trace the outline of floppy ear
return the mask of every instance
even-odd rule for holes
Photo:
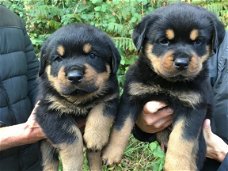
[[[47,57],[48,59],[46,50],[47,46],[47,42],[46,42],[42,45],[40,57],[40,61],[39,76],[40,76],[44,73],[47,61]]]
[[[111,45],[110,46],[112,53],[112,59],[111,63],[112,67],[111,65],[112,69],[112,73],[115,74],[117,72],[120,62],[121,57],[118,50],[117,49],[114,45],[115,44]]]
[[[212,50],[215,54],[219,46],[222,42],[225,36],[225,31],[224,26],[218,19],[214,14],[210,14],[212,15],[210,16],[213,26],[213,30],[212,45]]]
[[[143,18],[141,22],[137,25],[136,26],[133,32],[132,39],[133,37],[133,41],[138,51],[140,51],[144,43],[145,38],[147,31],[148,27],[152,24],[151,23],[157,19],[157,16],[156,16],[152,14],[153,15],[149,15]]]

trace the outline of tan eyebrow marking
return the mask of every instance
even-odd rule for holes
[[[60,56],[63,56],[65,53],[65,48],[61,45],[60,44],[57,48],[57,51]]]
[[[85,45],[84,43],[83,50],[86,54],[87,53],[91,52],[92,48],[92,45],[90,43],[86,43]]]
[[[196,40],[199,35],[199,31],[197,29],[193,29],[190,34],[190,38],[192,41]]]
[[[170,40],[174,39],[175,35],[174,31],[172,30],[174,29],[167,29],[166,32],[166,37]]]

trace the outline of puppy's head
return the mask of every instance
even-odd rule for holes
[[[43,45],[41,51],[41,56],[40,75],[42,79],[47,79],[50,84],[59,94],[67,96],[83,95],[97,92],[99,90],[105,87],[107,82],[112,75],[115,75],[120,61],[120,56],[118,52],[110,38],[105,34],[99,30],[91,26],[80,24],[73,24],[61,28],[52,34],[48,39]]]
[[[223,39],[225,32],[222,23],[211,13],[202,8],[193,6],[186,4],[176,4],[168,6],[156,10],[155,12],[144,17],[140,23],[136,27],[133,33],[133,40],[136,48],[144,54],[150,64],[152,69],[159,75],[166,79],[175,81],[176,80],[190,80],[197,76],[202,71],[209,56],[216,50]]]

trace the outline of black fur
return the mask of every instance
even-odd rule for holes
[[[54,157],[55,153],[63,150],[58,147],[62,144],[71,144],[82,140],[79,140],[79,136],[74,132],[70,131],[71,127],[75,127],[79,117],[82,117],[86,118],[91,109],[100,104],[104,104],[103,114],[109,117],[115,117],[117,108],[118,98],[118,84],[116,74],[120,60],[120,56],[118,51],[109,37],[101,31],[92,26],[81,24],[72,24],[61,28],[52,34],[43,45],[41,50],[40,71],[40,79],[39,104],[37,111],[36,119],[42,128],[47,137],[47,141],[52,145],[52,153],[49,157]],[[95,78],[100,74],[109,72],[107,66],[110,66],[110,72],[107,79],[104,78],[104,83],[99,84]],[[88,53],[83,51],[83,46],[88,43],[91,47]],[[61,107],[57,108],[59,106],[50,107],[58,101]],[[86,71],[86,65],[89,65],[94,71],[90,70]],[[76,158],[73,164],[77,163],[77,158],[80,156],[71,156],[72,158]],[[91,75],[86,78],[86,72],[91,72]],[[64,47],[62,48],[59,55],[58,48],[59,46]],[[65,68],[61,75],[59,73],[62,67]],[[81,78],[74,77],[74,74],[79,74]],[[48,71],[47,67],[51,67],[50,71]],[[92,150],[101,150],[99,149],[89,149]],[[69,77],[73,74],[73,78]],[[102,75],[99,79],[103,79]],[[54,97],[54,101],[50,99]],[[64,166],[64,161],[62,161]]]
[[[201,60],[205,54],[212,55],[222,41],[225,32],[222,24],[215,16],[204,9],[186,4],[176,4],[163,7],[144,17],[140,23],[135,28],[133,35],[133,41],[139,53],[139,57],[135,64],[130,67],[126,75],[126,80],[123,94],[121,98],[118,116],[113,130],[121,130],[127,118],[131,117],[134,123],[137,117],[141,112],[146,102],[153,100],[158,101],[162,101],[168,104],[174,111],[173,128],[176,124],[180,119],[184,124],[182,134],[174,138],[192,142],[197,141],[196,145],[199,149],[195,148],[189,156],[198,156],[193,159],[197,169],[201,169],[204,160],[206,147],[202,132],[202,123],[211,110],[213,103],[213,96],[208,75],[207,61]],[[198,63],[190,63],[196,59],[202,61],[202,67],[199,67],[200,71],[196,73],[190,73],[186,74],[190,64],[198,67]],[[175,63],[178,59],[188,61],[183,68],[178,68],[178,64]],[[169,144],[168,149],[172,146],[177,150],[177,153],[182,150],[175,144]],[[106,163],[111,164],[116,161],[105,156]],[[196,94],[200,101],[196,102],[191,97],[192,94]],[[168,58],[164,58],[167,53],[173,53],[170,55],[171,60],[167,62]],[[140,83],[138,87],[132,90],[131,89],[134,83]],[[169,40],[166,34],[167,30],[171,31]],[[186,161],[187,168],[191,168],[189,161]],[[196,29],[196,41],[194,37],[194,29]],[[191,100],[193,104],[186,102],[186,100]],[[190,99],[180,99],[185,96]],[[175,168],[165,168],[165,170],[170,170]],[[148,45],[151,45],[151,49],[148,50]],[[170,70],[165,71],[165,67],[169,68]],[[175,170],[182,169],[177,166]],[[170,163],[174,162],[174,158],[169,162]],[[160,62],[163,62],[159,69]],[[193,38],[190,39],[191,32]],[[171,159],[166,159],[166,162]],[[153,55],[149,57],[150,53]],[[154,61],[158,64],[153,63]]]

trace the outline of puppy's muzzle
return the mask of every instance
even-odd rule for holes
[[[83,72],[78,70],[74,70],[67,73],[67,79],[74,83],[79,83],[83,78]]]
[[[178,70],[184,70],[188,68],[189,62],[189,58],[176,58],[174,62],[175,68]]]
[[[173,63],[175,68],[180,71],[186,70],[187,69],[191,59],[192,54],[185,49],[180,49],[182,50],[178,50],[172,55],[174,55],[174,59]]]

